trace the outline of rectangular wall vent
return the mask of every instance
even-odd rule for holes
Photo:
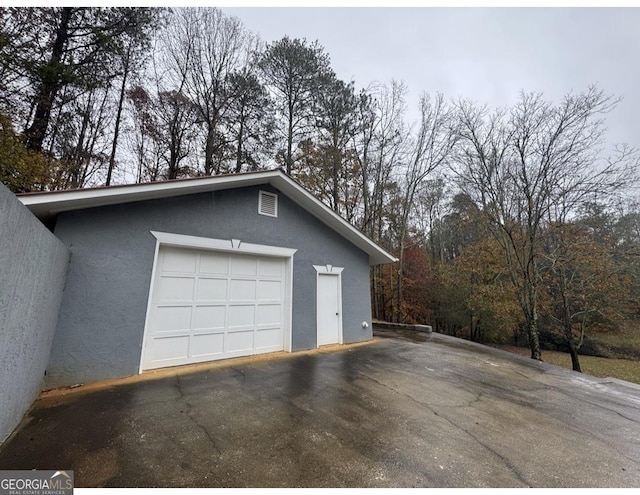
[[[277,217],[278,211],[278,198],[277,194],[275,194],[263,191],[259,191],[259,199],[258,212],[259,214],[273,217]]]

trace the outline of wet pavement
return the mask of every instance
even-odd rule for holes
[[[218,367],[187,373],[168,370],[163,378],[107,386],[99,389],[45,397],[35,404],[19,431],[0,447],[0,469],[74,469],[77,487],[636,487],[640,486],[640,387],[620,381],[594,378],[434,333],[428,343],[396,338],[379,339],[367,345],[322,352],[277,355],[269,359],[232,361]]]

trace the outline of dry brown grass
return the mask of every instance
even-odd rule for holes
[[[584,373],[599,377],[612,377],[640,384],[640,361],[621,359],[610,359],[606,358],[580,355],[579,359],[582,370]],[[567,368],[572,370],[570,354],[561,352],[544,350],[542,353],[542,361]],[[529,349],[510,346],[500,346],[501,349],[521,355],[527,356],[531,355]]]

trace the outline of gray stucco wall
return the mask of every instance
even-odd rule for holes
[[[19,422],[41,390],[52,343],[68,264],[69,253],[65,246],[30,213],[4,185],[0,184],[0,443],[7,437]]]
[[[50,387],[132,375],[138,372],[139,363],[156,240],[149,231],[156,231],[221,239],[239,239],[245,242],[297,249],[293,269],[292,334],[292,350],[316,348],[316,272],[313,266],[330,264],[342,267],[343,323],[345,343],[372,339],[371,327],[363,329],[360,322],[371,320],[368,255],[280,194],[278,219],[257,214],[259,189],[278,192],[267,186],[238,189],[96,208],[60,214],[54,232],[71,250],[72,256],[46,383]]]

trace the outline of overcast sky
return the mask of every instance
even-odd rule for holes
[[[558,101],[566,92],[584,90],[593,83],[608,94],[624,97],[616,110],[607,117],[610,141],[627,143],[640,149],[640,8],[373,8],[253,8],[223,8],[225,13],[239,17],[247,28],[268,42],[280,39],[285,35],[319,42],[330,55],[333,69],[342,80],[354,80],[358,89],[374,81],[389,82],[393,78],[404,81],[410,89],[408,103],[415,108],[420,92],[441,92],[452,99],[460,96],[493,106],[512,104],[521,90],[543,92],[548,99]]]

